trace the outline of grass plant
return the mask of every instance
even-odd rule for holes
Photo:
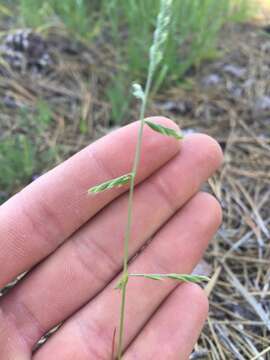
[[[120,280],[116,288],[120,290],[122,294],[121,298],[120,319],[118,334],[117,360],[121,360],[122,356],[123,346],[126,299],[127,286],[130,277],[142,277],[154,280],[172,279],[180,281],[199,282],[208,279],[204,276],[177,274],[130,274],[128,270],[129,250],[129,243],[131,235],[132,216],[133,206],[133,200],[135,185],[135,181],[140,161],[142,140],[144,126],[148,125],[151,129],[164,135],[173,137],[177,140],[182,139],[182,135],[172,129],[154,123],[149,120],[145,120],[145,112],[149,95],[155,72],[162,62],[166,40],[168,36],[168,30],[171,20],[172,4],[172,0],[161,0],[161,6],[157,21],[156,28],[154,33],[153,42],[149,52],[149,59],[148,74],[144,90],[141,85],[137,83],[133,84],[133,95],[141,101],[140,120],[140,125],[137,137],[137,141],[132,171],[119,177],[90,188],[88,192],[95,194],[116,187],[122,186],[129,183],[128,211],[127,212],[127,222],[124,240],[123,272]]]
[[[155,25],[155,20],[159,10],[159,2],[155,0],[102,0],[98,1],[72,0],[59,1],[55,0],[12,0],[8,2],[19,6],[19,18],[23,26],[39,29],[46,29],[51,25],[59,25],[65,28],[74,37],[87,43],[94,42],[96,37],[101,38],[105,35],[106,42],[110,42],[116,54],[117,69],[106,85],[105,96],[111,105],[112,123],[122,123],[128,112],[132,97],[126,96],[129,85],[132,80],[144,82],[147,71],[147,50],[150,45],[153,29]],[[152,90],[154,94],[162,85],[167,86],[173,83],[181,83],[186,72],[191,68],[198,65],[204,60],[217,56],[216,43],[220,29],[228,21],[244,21],[249,15],[250,4],[254,0],[174,0],[172,4],[172,15],[167,38],[163,65],[156,71]],[[177,56],[180,52],[182,56]]]
[[[30,182],[34,176],[39,174],[54,160],[56,149],[52,148],[44,147],[44,136],[48,130],[52,120],[52,113],[47,103],[41,100],[36,103],[36,111],[32,113],[25,109],[18,114],[14,128],[9,129],[0,136],[0,189],[3,191],[0,194],[0,204],[13,192]]]

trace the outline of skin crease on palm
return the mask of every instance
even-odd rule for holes
[[[22,272],[29,271],[26,277],[0,300],[0,360],[54,360],[111,359],[113,337],[119,321],[120,292],[114,289],[122,267],[123,237],[126,221],[128,187],[117,188],[94,196],[86,196],[88,188],[111,178],[119,176],[130,171],[134,155],[139,124],[136,122],[111,133],[92,144],[68,160],[35,181],[0,207],[0,287],[4,286]],[[136,254],[147,240],[152,240],[130,263],[130,272],[161,273],[190,273],[199,261],[221,222],[221,209],[214,197],[200,191],[201,186],[221,165],[222,153],[216,141],[206,135],[196,134],[187,136],[180,142],[144,128],[142,154],[135,191],[130,256]],[[187,360],[202,328],[207,315],[208,303],[203,291],[197,284],[178,284],[173,281],[158,282],[140,278],[131,278],[128,285],[123,360],[152,359]],[[37,351],[33,352],[35,345],[42,335],[62,321],[62,327]],[[151,120],[168,127],[178,128],[173,122],[165,118],[157,117]]]

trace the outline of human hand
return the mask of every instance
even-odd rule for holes
[[[87,188],[130,171],[132,164],[137,135],[138,123],[134,123],[102,138],[38,179],[0,207],[0,288],[22,272],[33,268],[22,281],[0,299],[0,359],[7,360],[55,360],[112,359],[112,349],[119,317],[120,294],[114,287],[122,267],[123,237],[127,215],[127,187],[119,188],[94,196],[87,196]],[[160,273],[189,273],[199,261],[207,245],[221,223],[221,210],[217,201],[210,195],[199,191],[201,185],[220,165],[222,158],[221,150],[214,140],[205,135],[189,135],[181,143],[159,134],[146,127],[144,131],[142,154],[134,200],[134,212],[130,250],[131,257],[139,252],[129,267],[129,272]],[[128,285],[124,359],[170,359],[187,359],[198,337],[207,314],[208,306],[207,298],[199,286],[192,284],[178,284],[172,281],[159,282],[140,278],[131,278]],[[34,346],[43,334],[62,321],[64,325],[37,351],[32,353]],[[165,118],[154,118],[158,122],[169,127],[176,126]],[[139,251],[151,237],[151,243],[140,252]]]

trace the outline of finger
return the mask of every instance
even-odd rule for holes
[[[209,241],[219,226],[221,219],[220,208],[216,200],[206,193],[199,193],[170,220],[163,229],[159,231],[150,244],[134,261],[130,266],[129,273],[168,273],[172,272],[189,273],[198,262]],[[118,328],[121,293],[114,290],[115,282],[113,282],[88,305],[68,320],[60,330],[40,351],[35,359],[41,360],[48,358],[50,354],[56,354],[60,357],[61,349],[57,347],[67,341],[67,352],[74,355],[77,350],[79,359],[84,359],[86,355],[93,358],[110,359],[114,329]],[[159,282],[138,278],[131,278],[128,284],[124,347],[128,346],[162,302],[177,284],[172,281]],[[68,356],[60,358],[65,360],[73,358]]]
[[[125,194],[109,205],[79,231],[31,274],[3,300],[1,304],[7,313],[15,314],[21,332],[34,343],[47,330],[63,320],[84,304],[103,288],[118,274],[122,267],[123,235],[126,225],[127,195]],[[206,180],[220,164],[221,158],[220,149],[214,140],[204,135],[193,135],[188,137],[183,141],[180,154],[175,157],[135,189],[132,236],[130,243],[130,255],[132,256],[158,229],[164,223],[198,190],[202,182]],[[22,307],[29,311],[21,311]]]
[[[25,342],[20,334],[18,333],[16,328],[12,322],[8,321],[4,313],[0,307],[0,359],[15,360],[31,360],[31,354],[28,347],[27,347]]]
[[[164,302],[146,325],[138,336],[133,342],[124,355],[125,360],[143,359],[144,360],[160,359],[179,360],[187,360],[198,338],[201,331],[208,312],[208,300],[203,290],[198,285],[192,284],[183,284],[175,289]]]
[[[86,197],[87,189],[92,186],[104,181],[130,172],[136,144],[138,122],[114,132],[94,143],[34,182],[0,207],[0,263],[6,265],[1,269],[0,278],[0,288],[18,274],[28,269],[57,248],[64,240],[108,203],[126,189],[113,190],[95,197]],[[142,150],[142,156],[138,181],[141,181],[165,163],[179,151],[179,143],[173,139],[165,137],[146,128],[144,134]],[[177,127],[169,119],[158,118],[154,120],[170,127]]]

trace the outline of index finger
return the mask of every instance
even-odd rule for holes
[[[113,189],[97,196],[86,197],[86,193],[89,187],[124,174],[131,170],[137,139],[138,121],[116,131],[95,142],[35,181],[0,207],[0,262],[2,266],[0,274],[0,288],[17,275],[29,269],[52,252],[67,238],[101,209],[128,188]],[[179,151],[179,143],[174,139],[156,133],[145,127],[142,146],[142,156],[137,179],[138,183],[143,180],[169,160]],[[169,127],[177,127],[172,121],[164,118],[155,118],[154,121]]]

